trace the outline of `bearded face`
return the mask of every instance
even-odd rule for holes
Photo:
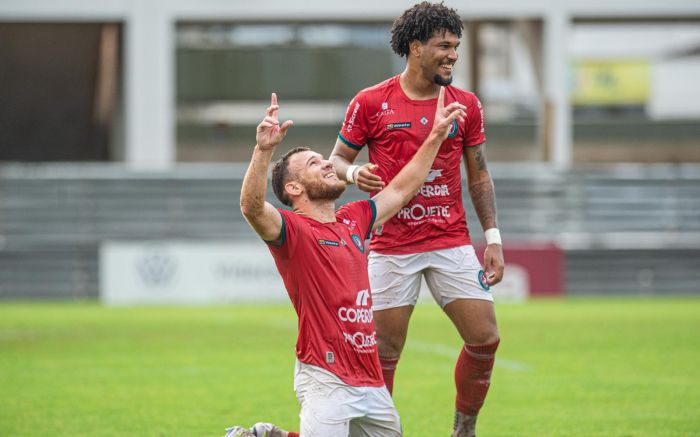
[[[302,182],[306,190],[309,200],[337,200],[345,190],[346,186],[346,183],[339,180],[335,176],[335,179],[304,178],[303,177]]]
[[[316,201],[337,200],[344,191],[346,187],[346,183],[338,179],[334,168],[331,162],[323,158],[323,156],[315,152],[309,150],[295,154],[290,163],[290,169],[294,180],[301,185],[309,200]]]
[[[453,67],[458,58],[456,50],[459,45],[459,38],[454,34],[448,31],[436,32],[426,43],[421,45],[420,67],[423,71],[424,77],[430,79],[439,86],[447,86],[451,84],[453,79],[452,73]]]
[[[453,79],[451,73],[448,77],[444,77],[439,74],[435,74],[433,81],[438,85],[443,86],[447,86],[451,84]]]

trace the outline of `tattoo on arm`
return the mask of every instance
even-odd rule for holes
[[[470,195],[474,209],[484,230],[487,229],[497,227],[495,194],[493,184],[490,178],[487,180],[482,180],[469,185],[469,189]]]
[[[485,148],[483,143],[469,149],[465,152],[464,156],[468,174],[468,187],[473,206],[477,216],[484,230],[491,228],[497,227],[497,219],[495,191],[492,179],[487,169]]]
[[[486,168],[486,161],[485,154],[482,149],[482,145],[478,145],[475,149],[475,159],[479,170],[485,170]]]

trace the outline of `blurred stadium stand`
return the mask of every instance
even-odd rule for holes
[[[100,279],[98,252],[101,242],[119,240],[249,241],[254,238],[238,209],[239,188],[261,109],[267,106],[270,91],[279,91],[283,117],[296,121],[285,144],[307,144],[328,155],[349,99],[360,89],[403,70],[403,60],[393,55],[388,45],[390,24],[409,4],[400,0],[339,2],[270,0],[264,5],[238,1],[164,0],[76,2],[72,0],[0,0],[0,299],[97,298]],[[486,111],[489,162],[497,188],[500,225],[507,243],[556,244],[565,253],[565,286],[567,293],[697,293],[700,280],[700,188],[700,5],[697,0],[608,0],[549,0],[481,2],[449,0],[466,22],[453,84],[476,91]],[[468,205],[469,221],[478,244],[480,226]],[[351,188],[342,201],[364,197]]]
[[[0,298],[90,298],[98,296],[98,247],[102,240],[243,240],[256,238],[241,215],[238,205],[240,184],[246,165],[189,165],[161,173],[137,173],[112,165],[42,165],[36,166],[3,166],[0,173]],[[566,291],[571,294],[598,293],[696,293],[700,275],[700,167],[627,165],[556,172],[538,166],[492,165],[497,188],[500,225],[506,242],[556,242],[564,249],[566,264]],[[477,241],[480,237],[478,222],[468,207],[468,218]],[[352,188],[343,195],[342,202],[363,198],[363,194]]]

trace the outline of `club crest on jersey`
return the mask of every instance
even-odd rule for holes
[[[362,253],[364,253],[364,243],[361,238],[357,235],[356,234],[352,234],[351,236],[352,240],[355,245],[360,251]]]
[[[390,123],[386,125],[386,130],[400,129],[404,129],[411,128],[411,123],[409,122],[397,122],[395,123]]]
[[[450,127],[448,134],[448,138],[453,138],[457,135],[458,131],[458,125],[456,120],[455,119]]]
[[[480,285],[484,290],[488,291],[490,290],[490,286],[487,282],[485,274],[483,270],[478,271],[478,281]]]
[[[323,239],[319,239],[318,242],[319,245],[330,246],[339,247],[340,245],[340,243],[336,241]]]
[[[423,116],[420,120],[420,123],[425,126],[426,124],[427,126],[428,121],[429,121],[427,117]]]

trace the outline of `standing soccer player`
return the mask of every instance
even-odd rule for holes
[[[488,288],[502,280],[504,264],[501,239],[497,225],[494,186],[486,165],[483,111],[476,95],[450,85],[463,25],[456,11],[441,4],[422,2],[405,11],[393,24],[391,44],[394,53],[407,58],[406,68],[401,74],[358,93],[350,104],[331,158],[340,177],[368,192],[378,192],[392,181],[416,152],[430,131],[439,90],[445,87],[445,102],[458,102],[468,108],[465,121],[455,121],[423,185],[416,196],[392,218],[374,231],[370,245],[369,266],[379,354],[385,383],[392,392],[395,369],[405,343],[409,320],[418,298],[422,275],[425,279],[433,296],[454,324],[464,342],[455,368],[456,408],[453,436],[474,436],[477,416],[486,396],[499,339],[492,296]],[[487,242],[483,270],[471,244],[462,201],[460,163],[463,157],[467,172],[468,186],[473,206],[484,230]],[[370,163],[362,166],[352,165],[358,153],[367,144]]]
[[[277,116],[277,101],[274,93],[266,116],[257,129],[256,144],[251,161],[243,181],[240,202],[242,213],[253,229],[268,245],[299,319],[299,330],[296,348],[295,390],[301,406],[301,436],[401,436],[400,422],[391,397],[385,386],[378,357],[370,287],[364,243],[372,231],[394,215],[413,197],[422,184],[440,147],[455,122],[464,120],[466,107],[458,102],[443,106],[445,92],[441,90],[431,117],[431,128],[414,156],[383,191],[372,199],[346,204],[336,211],[335,202],[345,189],[346,183],[338,179],[332,163],[305,146],[289,150],[272,168],[272,183],[275,194],[281,202],[291,207],[293,211],[278,209],[266,202],[267,174],[273,152],[291,125],[289,120],[280,126]],[[227,436],[249,436],[270,431],[271,424],[259,424],[249,430],[239,427],[231,428]],[[288,433],[275,427],[273,433],[285,437]]]

